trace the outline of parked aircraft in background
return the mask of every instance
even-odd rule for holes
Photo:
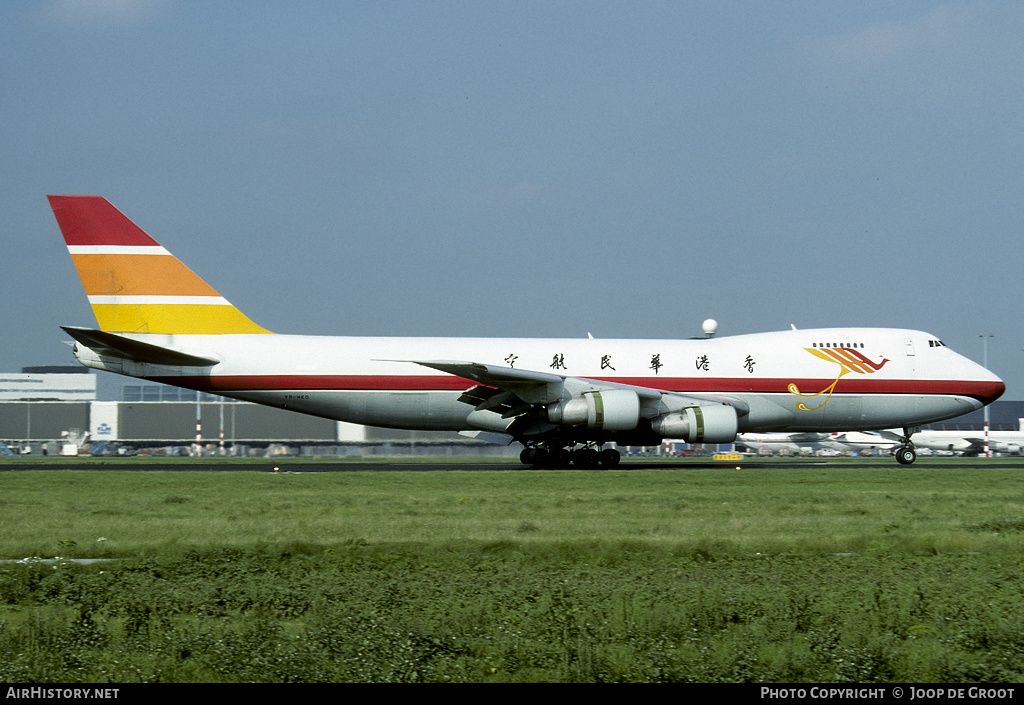
[[[854,451],[873,450],[888,452],[897,451],[903,443],[901,431],[891,429],[877,432],[834,432],[829,434],[795,433],[739,434],[735,445],[745,447],[755,452],[766,450],[775,454],[786,453],[815,452],[822,450]],[[989,452],[1019,455],[1024,451],[1024,420],[1021,419],[1019,431],[990,431],[987,435],[981,430],[919,430],[913,436],[914,446],[940,452],[946,451],[968,456],[976,456],[985,454],[986,437]]]
[[[885,452],[895,452],[902,446],[902,440],[894,440],[883,436],[875,432],[844,432],[833,435],[832,441],[838,445],[841,449],[859,452],[869,450]],[[918,447],[917,437],[921,430],[914,433],[914,444]]]
[[[923,430],[915,433],[914,440],[916,446],[937,451],[949,451],[968,456],[985,455],[987,442],[989,452],[1020,455],[1024,446],[1024,420],[1019,431],[989,431],[987,435],[982,431],[942,430]],[[898,432],[890,430],[878,434],[890,439],[894,444],[899,436]]]
[[[754,452],[766,451],[776,454],[816,453],[822,451],[855,451],[876,450],[884,452],[893,452],[903,445],[901,440],[895,440],[874,432],[833,432],[831,433],[792,433],[740,434],[736,441],[737,447],[743,446]],[[919,437],[920,431],[914,434],[914,445],[920,447]]]
[[[1006,389],[999,377],[943,345],[936,337],[919,331],[871,328],[795,330],[717,338],[654,340],[329,337],[275,334],[254,323],[101,196],[49,196],[50,203],[100,327],[67,327],[77,359],[88,367],[343,421],[394,428],[459,431],[523,445],[522,461],[543,466],[617,464],[619,452],[603,445],[657,445],[664,437],[710,443],[732,443],[738,432],[903,429],[898,460],[907,464],[916,458],[910,428],[977,410],[998,398]]]
[[[806,433],[742,433],[737,436],[735,443],[737,450],[759,453],[767,452],[776,455],[794,455],[835,449],[834,444],[830,442],[831,433]]]

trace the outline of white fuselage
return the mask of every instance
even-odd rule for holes
[[[739,431],[813,431],[868,430],[919,425],[954,417],[982,407],[1002,394],[1004,383],[984,368],[940,344],[934,336],[911,330],[855,328],[786,331],[715,338],[674,340],[325,337],[282,335],[122,335],[220,361],[208,368],[160,366],[106,358],[79,344],[75,352],[87,366],[343,421],[396,428],[461,431],[473,428],[466,420],[472,407],[458,399],[474,382],[421,365],[415,361],[464,361],[702,396],[716,395],[739,401],[750,408],[739,420]]]

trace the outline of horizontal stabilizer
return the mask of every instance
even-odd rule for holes
[[[140,341],[110,332],[62,325],[62,329],[77,341],[100,355],[125,358],[138,362],[159,365],[194,367],[209,367],[219,363],[218,359],[186,353],[170,348]]]

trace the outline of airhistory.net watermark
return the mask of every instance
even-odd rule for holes
[[[120,688],[80,688],[8,686],[4,697],[11,699],[117,699]]]

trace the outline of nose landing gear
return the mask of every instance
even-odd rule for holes
[[[902,445],[896,450],[895,455],[898,463],[905,465],[909,465],[915,462],[917,455],[914,445],[911,439],[912,433],[918,429],[903,428],[904,435],[901,439]]]
[[[901,446],[903,447],[898,448],[896,452],[896,459],[900,464],[909,465],[915,462],[916,458],[916,450],[912,447]]]

